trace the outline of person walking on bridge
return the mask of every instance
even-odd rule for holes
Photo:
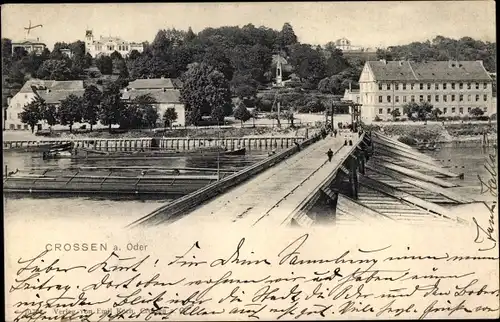
[[[333,151],[330,149],[332,148],[330,148],[327,153],[328,158],[329,162],[331,162],[333,155]]]

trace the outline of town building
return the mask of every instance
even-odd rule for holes
[[[177,119],[173,122],[172,126],[185,126],[185,106],[180,100],[180,89],[182,85],[178,79],[164,78],[158,78],[156,79],[138,79],[129,83],[122,91],[122,99],[125,101],[129,101],[139,96],[148,94],[154,98],[157,103],[156,106],[159,116],[157,125],[163,128],[163,115],[168,108],[174,108],[177,113]]]
[[[29,126],[21,122],[20,114],[23,110],[25,106],[34,100],[38,97],[44,99],[47,105],[48,104],[60,105],[60,102],[72,94],[80,97],[83,96],[84,90],[83,81],[59,81],[32,79],[26,82],[17,94],[12,97],[8,102],[8,107],[5,109],[3,117],[4,129],[13,130],[28,130]],[[42,121],[38,126],[39,130],[46,126]]]
[[[492,91],[492,79],[484,67],[482,61],[427,61],[423,62],[403,61],[389,61],[381,60],[366,62],[362,71],[359,82],[362,108],[361,117],[364,122],[371,122],[377,117],[383,120],[392,119],[392,110],[399,110],[403,117],[403,106],[408,103],[413,102],[419,103],[428,102],[441,110],[443,116],[466,116],[472,109],[479,107],[487,113],[491,113]]]
[[[99,39],[95,39],[92,30],[87,30],[85,37],[85,47],[86,53],[88,53],[94,58],[100,55],[109,55],[115,51],[119,53],[124,57],[128,56],[132,50],[136,50],[140,53],[142,53],[144,49],[143,43],[139,43],[126,41],[118,37],[102,37],[101,35]]]
[[[38,55],[41,55],[46,47],[46,45],[37,38],[36,40],[31,40],[27,39],[19,42],[12,42],[12,53],[16,52],[16,48],[24,48],[28,53],[32,53],[33,52]]]
[[[358,51],[362,50],[362,47],[352,45],[351,41],[348,39],[344,37],[343,38],[337,39],[334,43],[336,48],[341,50],[345,52],[346,51]]]

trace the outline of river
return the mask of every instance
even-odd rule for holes
[[[154,210],[160,206],[172,200],[167,196],[159,196],[154,200],[125,197],[72,196],[56,197],[43,195],[24,197],[12,195],[4,195],[4,219],[6,224],[19,225],[34,223],[41,219],[47,221],[64,219],[74,222],[93,222],[104,225],[124,226]],[[488,180],[491,176],[484,166],[489,154],[497,154],[494,148],[485,149],[480,147],[466,148],[442,146],[439,150],[424,152],[441,161],[443,166],[448,167],[451,171],[465,174],[464,180],[456,179],[460,187],[452,189],[459,193],[471,197],[477,200],[494,200],[487,194],[481,194],[481,190],[478,175]],[[135,161],[117,161],[111,162],[107,161],[87,162],[84,166],[128,166],[133,165],[175,167],[194,167],[217,168],[217,158],[183,157],[173,157],[168,159],[143,161],[139,164]],[[74,166],[71,160],[42,160],[39,154],[10,152],[6,151],[4,155],[4,164],[11,171],[17,168],[24,169],[35,167],[64,167]],[[251,150],[244,156],[224,156],[220,158],[220,168],[225,169],[231,169],[242,168],[265,158],[269,151],[261,150]]]

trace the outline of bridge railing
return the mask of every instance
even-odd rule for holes
[[[177,217],[219,194],[224,192],[242,182],[276,164],[315,142],[320,138],[317,135],[296,145],[269,157],[236,173],[211,184],[192,193],[184,196],[167,205],[163,206],[149,214],[128,225],[129,228],[141,224],[152,223],[150,224],[159,223]]]

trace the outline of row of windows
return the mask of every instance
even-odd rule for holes
[[[14,130],[16,129],[16,125],[14,124],[10,124],[9,127],[10,130]],[[23,125],[19,124],[17,124],[17,129],[19,130],[23,129]],[[26,125],[24,125],[24,130],[28,130],[29,129],[29,125],[24,124]]]
[[[452,113],[456,113],[456,107],[451,107],[450,110],[446,107],[444,108],[443,109],[443,114],[447,114],[449,110]],[[464,107],[459,107],[459,114],[463,114],[464,112]],[[472,111],[473,107],[467,107],[467,112],[469,113]],[[391,114],[392,110],[391,108],[387,108],[387,114]],[[383,114],[383,109],[381,108],[379,108],[379,113],[377,114]],[[487,112],[487,107],[484,107],[482,111]],[[394,110],[401,112],[399,108],[394,108]]]
[[[399,90],[400,88],[403,90],[407,90],[407,88],[413,90],[417,88],[421,90],[431,90],[433,84],[429,83],[418,83],[420,84],[414,83],[407,84],[405,83],[400,84],[398,83],[394,84],[388,83],[378,83],[379,90]],[[462,90],[465,86],[468,90],[473,89],[474,85],[475,89],[480,89],[480,83],[476,82],[473,86],[473,83],[464,83],[459,83],[454,83],[450,83],[450,88],[453,90],[458,89]],[[442,83],[440,87],[445,91],[448,87],[448,83]],[[434,83],[434,89],[439,91],[440,83]],[[483,89],[487,89],[487,83],[482,83]]]
[[[456,95],[452,94],[453,95],[434,95],[434,102],[440,102],[440,96],[442,96],[443,103],[448,101],[448,96],[450,96],[451,102],[456,101]],[[464,94],[457,95],[460,102],[464,101]],[[427,95],[426,99],[427,103],[432,101],[432,95]],[[397,104],[401,101],[399,96],[394,96],[394,100]],[[389,94],[386,98],[386,102],[390,103],[392,98]],[[424,102],[424,95],[419,95],[419,102]],[[383,96],[378,96],[378,103],[383,103]],[[402,96],[402,102],[405,103],[407,102],[407,96]],[[415,102],[415,95],[411,95],[410,100],[411,102]],[[486,93],[483,97],[483,101],[488,101],[488,96]],[[477,103],[480,99],[480,95],[475,95],[475,100]],[[467,101],[472,101],[472,95],[467,95]]]

